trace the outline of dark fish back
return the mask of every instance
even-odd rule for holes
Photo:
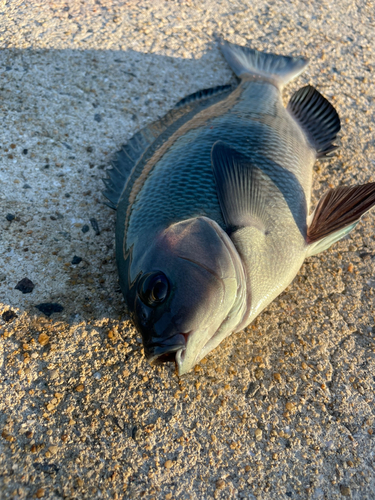
[[[298,126],[288,114],[282,104],[279,91],[272,84],[244,82],[232,92],[225,92],[202,103],[183,116],[166,131],[165,135],[156,141],[133,172],[134,178],[128,184],[122,198],[124,204],[119,208],[122,212],[121,224],[125,224],[127,249],[143,235],[149,240],[151,233],[174,222],[203,215],[215,220],[225,230],[225,225],[219,205],[214,179],[212,173],[210,155],[213,144],[219,140],[229,144],[264,168],[272,168],[272,160],[277,158],[291,169],[296,171],[296,180],[300,181],[300,158],[306,150],[305,139]],[[290,136],[300,135],[300,143],[289,145]],[[295,128],[294,135],[289,133],[291,128]],[[296,152],[293,156],[291,152],[293,147]]]

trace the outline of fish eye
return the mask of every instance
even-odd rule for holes
[[[167,278],[162,272],[158,271],[150,274],[145,275],[143,279],[140,284],[139,293],[141,299],[146,305],[151,306],[156,306],[164,302],[168,296],[169,292],[169,283]]]

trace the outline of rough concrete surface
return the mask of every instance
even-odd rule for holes
[[[114,257],[114,212],[103,204],[101,180],[113,154],[141,127],[166,113],[179,99],[199,89],[227,83],[234,77],[213,41],[216,35],[263,50],[308,57],[312,61],[307,71],[285,90],[285,103],[295,89],[311,82],[336,106],[342,120],[341,151],[330,162],[317,162],[314,174],[314,203],[330,187],[375,181],[375,147],[374,134],[375,4],[371,1],[301,1],[263,0],[129,1],[91,0],[41,1],[1,0],[0,5],[0,113],[0,499],[36,498],[255,499],[375,499],[375,432],[374,413],[375,365],[374,318],[375,216],[369,213],[351,235],[323,254],[308,259],[290,287],[263,312],[249,329],[227,339],[190,373],[178,379],[172,364],[152,369],[144,359],[140,338],[126,315],[118,283]]]

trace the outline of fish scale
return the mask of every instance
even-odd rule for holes
[[[109,205],[117,209],[116,232],[116,257],[121,288],[130,314],[143,339],[145,354],[152,364],[175,360],[180,376],[187,372],[227,336],[244,328],[278,295],[292,282],[306,257],[323,251],[351,231],[361,218],[375,203],[375,183],[352,187],[340,187],[327,192],[309,217],[313,166],[316,159],[329,157],[337,147],[333,143],[340,128],[340,120],[332,105],[311,85],[296,91],[285,110],[281,96],[283,86],[302,72],[307,63],[304,58],[279,56],[225,43],[220,49],[241,82],[236,86],[225,86],[203,90],[185,98],[162,119],[138,132],[117,155],[106,182]]]

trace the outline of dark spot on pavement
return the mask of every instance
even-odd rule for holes
[[[82,260],[82,258],[78,256],[74,256],[71,262],[74,266],[75,265],[79,264]]]
[[[100,233],[99,226],[97,220],[95,218],[91,218],[90,221],[92,227],[95,232],[96,235],[99,235]]]
[[[48,317],[52,315],[50,314],[61,312],[64,310],[63,306],[57,303],[44,303],[40,304],[35,306],[35,307]]]
[[[14,320],[14,319],[18,317],[18,316],[15,312],[11,310],[6,310],[2,315],[2,319],[6,322],[10,322]]]
[[[29,279],[26,277],[19,281],[15,287],[15,288],[25,294],[30,293],[32,292],[35,286],[33,282]]]

